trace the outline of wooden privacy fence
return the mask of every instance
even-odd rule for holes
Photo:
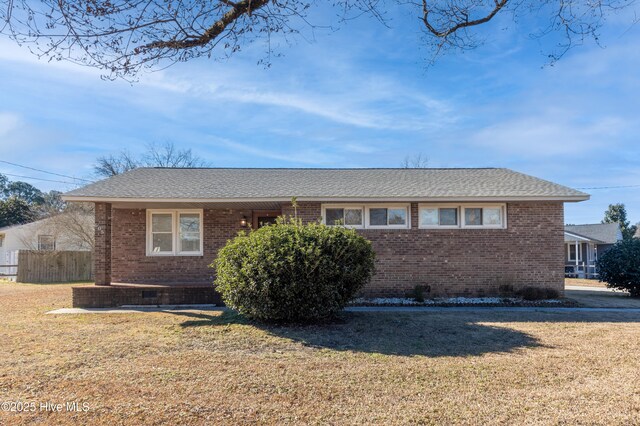
[[[92,253],[87,251],[36,251],[20,250],[18,254],[17,282],[34,283],[45,283],[79,281],[89,281],[93,280],[92,262]]]

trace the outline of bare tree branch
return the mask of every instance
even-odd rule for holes
[[[264,43],[267,58],[271,58],[272,46],[286,42],[306,28],[320,29],[313,21],[311,11],[321,3],[308,0],[76,0],[7,0],[0,9],[0,33],[28,46],[35,54],[54,60],[64,60],[105,70],[110,78],[121,77],[131,79],[143,68],[156,69],[202,56],[219,58],[228,57],[256,40]],[[387,2],[394,1],[418,18],[417,30],[422,28],[435,57],[448,50],[471,49],[481,44],[476,28],[486,25],[501,13],[510,12],[515,21],[522,15],[549,16],[549,26],[535,35],[541,37],[553,32],[563,35],[564,41],[549,55],[552,60],[559,58],[569,49],[590,39],[599,42],[598,30],[609,14],[634,4],[633,0],[386,0],[333,0],[328,5],[337,11],[336,26],[366,14],[387,26],[385,14],[395,6]]]
[[[418,153],[412,156],[407,155],[402,162],[401,165],[402,168],[427,168],[428,166],[429,160],[427,156],[420,153]]]
[[[445,39],[453,33],[461,29],[468,27],[480,25],[489,21],[506,5],[509,0],[494,0],[494,6],[487,14],[479,18],[470,20],[470,12],[471,6],[462,8],[458,7],[453,7],[448,11],[440,9],[441,14],[448,14],[451,18],[449,25],[437,30],[429,20],[431,9],[428,0],[422,0],[423,10],[423,15],[422,20],[426,28],[436,37]]]
[[[139,167],[162,167],[187,168],[208,167],[209,163],[200,157],[194,154],[191,149],[178,149],[173,142],[168,141],[161,144],[153,143],[148,144],[145,152],[137,158],[126,149],[122,150],[118,154],[98,157],[94,166],[94,172],[101,177],[109,177],[117,175]]]

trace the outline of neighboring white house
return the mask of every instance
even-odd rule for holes
[[[597,278],[596,262],[599,256],[611,248],[614,244],[623,239],[619,224],[615,223],[605,223],[603,224],[595,224],[565,225],[564,238],[565,236],[565,275],[570,277],[589,278]]]
[[[78,215],[70,216],[60,215],[25,224],[0,228],[0,266],[17,264],[17,250],[25,250],[92,251],[92,241],[94,217],[87,215]],[[0,274],[15,272],[2,267]]]

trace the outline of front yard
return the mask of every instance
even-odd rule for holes
[[[568,286],[594,287],[597,288],[606,288],[606,283],[598,281],[597,279],[572,278],[565,278],[565,287]]]
[[[487,310],[415,313],[346,313],[337,324],[295,328],[255,326],[232,314],[219,312],[197,312],[91,315],[45,315],[46,311],[70,305],[70,285],[27,285],[0,283],[0,402],[15,401],[42,403],[88,402],[88,411],[56,413],[43,408],[29,413],[0,412],[0,424],[38,423],[47,424],[232,424],[255,423],[406,424],[635,424],[640,416],[640,370],[637,363],[640,350],[640,313],[621,312],[499,312]]]

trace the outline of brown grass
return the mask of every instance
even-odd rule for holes
[[[591,279],[569,278],[565,278],[565,286],[580,286],[587,287],[606,288],[606,283],[598,281],[597,279]]]
[[[638,424],[640,417],[640,373],[637,355],[640,351],[640,327],[638,313],[564,313],[473,311],[410,313],[350,313],[331,325],[292,328],[254,325],[233,314],[217,312],[45,316],[45,311],[70,305],[69,285],[38,285],[0,284],[0,401],[55,402],[77,401],[90,403],[87,413],[0,413],[0,424],[40,423],[55,424],[329,424]]]

